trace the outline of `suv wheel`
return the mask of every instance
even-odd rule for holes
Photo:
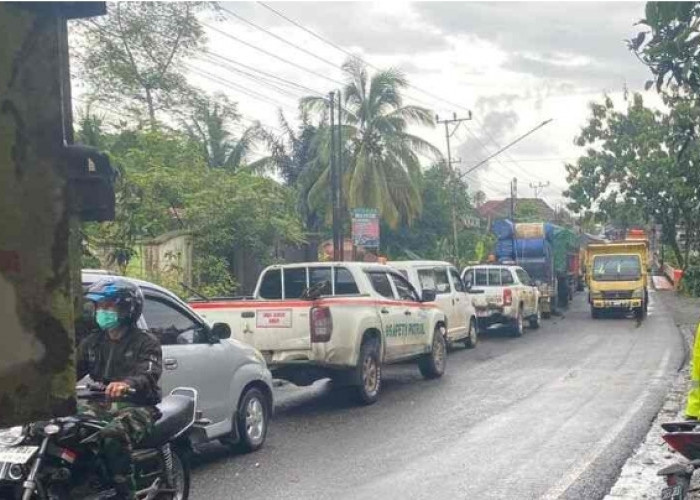
[[[465,340],[465,347],[470,349],[476,347],[478,340],[478,331],[475,319],[471,318],[469,321],[469,327],[468,334]]]
[[[512,335],[515,337],[521,337],[524,332],[524,321],[523,316],[521,308],[517,314],[516,318],[513,321],[511,328]]]
[[[382,370],[379,352],[379,345],[376,340],[373,339],[364,341],[361,347],[360,356],[358,363],[356,376],[358,384],[355,387],[355,395],[357,400],[362,404],[370,405],[376,402],[381,388],[382,376]]]
[[[529,319],[529,326],[534,329],[535,329],[539,328],[541,320],[541,313],[538,306],[536,314]]]
[[[238,437],[238,441],[234,442],[232,437],[222,438],[222,442],[235,450],[246,453],[255,451],[261,448],[264,444],[268,428],[270,412],[266,396],[258,389],[253,387],[247,390],[241,398],[239,404],[235,417],[235,423]]]
[[[444,327],[437,327],[434,332],[431,352],[423,356],[419,360],[419,369],[424,378],[430,379],[439,378],[444,374],[447,358],[446,342],[443,333]]]

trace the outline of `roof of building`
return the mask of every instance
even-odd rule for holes
[[[503,218],[510,216],[510,198],[506,198],[501,200],[489,200],[476,209],[479,215],[484,219]],[[556,217],[556,213],[544,200],[537,198],[516,198],[516,204],[526,202],[536,209],[539,217],[545,220],[554,220]]]

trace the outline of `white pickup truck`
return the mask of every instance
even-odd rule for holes
[[[435,291],[425,291],[421,294],[397,271],[387,265],[352,263],[308,263],[270,266],[263,271],[252,299],[234,300],[196,301],[189,304],[208,320],[229,323],[234,338],[252,346],[262,352],[274,376],[301,385],[308,385],[319,379],[330,377],[338,386],[350,386],[361,403],[370,404],[376,401],[381,387],[383,365],[417,358],[421,373],[427,378],[437,378],[443,374],[446,364],[446,316],[434,302]]]
[[[447,339],[449,344],[463,342],[468,349],[476,347],[478,340],[478,334],[477,319],[472,295],[484,293],[483,290],[467,289],[463,282],[457,269],[449,262],[441,261],[426,261],[415,260],[411,261],[393,261],[388,263],[400,272],[419,290],[436,290],[436,302],[447,318]]]
[[[464,269],[462,277],[466,287],[471,290],[483,290],[484,294],[475,296],[473,302],[476,312],[479,329],[483,330],[495,324],[500,324],[509,328],[514,336],[522,336],[524,332],[524,321],[528,320],[530,328],[536,328],[540,327],[541,315],[539,304],[539,291],[536,285],[524,269],[517,265],[488,265],[471,266]]]

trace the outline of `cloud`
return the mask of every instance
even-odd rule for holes
[[[320,35],[351,51],[359,49],[364,52],[376,54],[408,54],[444,50],[450,48],[447,39],[437,30],[425,25],[417,16],[412,14],[407,4],[400,8],[401,4],[389,10],[382,10],[381,4],[365,2],[286,2],[272,4],[271,7]],[[228,2],[223,5],[239,14],[247,13],[247,18],[273,28],[291,25],[260,5],[252,7],[250,2]]]
[[[625,77],[636,87],[641,86],[648,76],[648,71],[627,49],[624,40],[634,35],[639,30],[632,25],[644,15],[644,4],[635,2],[525,2],[521,3],[503,2],[424,2],[414,6],[427,21],[446,34],[477,38],[491,42],[510,55],[503,68],[540,77],[569,80],[581,84],[611,85]],[[566,61],[582,56],[591,62],[572,69]],[[533,53],[540,58],[532,59]]]

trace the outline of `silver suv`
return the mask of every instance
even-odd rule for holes
[[[121,277],[138,285],[143,292],[145,300],[143,313],[139,321],[139,326],[155,335],[161,341],[163,356],[163,374],[160,381],[163,393],[167,394],[176,387],[192,387],[198,390],[198,433],[195,437],[195,444],[218,439],[225,444],[242,451],[255,451],[264,444],[270,419],[273,411],[272,377],[261,354],[254,348],[229,338],[231,331],[227,324],[219,323],[211,326],[178,297],[166,289],[145,281]],[[110,275],[101,271],[83,270],[82,283],[84,289]]]

